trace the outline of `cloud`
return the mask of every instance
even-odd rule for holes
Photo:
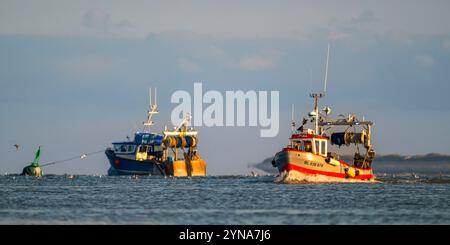
[[[238,36],[249,37],[292,37],[292,33],[297,29],[307,32],[325,26],[332,25],[336,20],[357,26],[363,25],[366,32],[383,33],[393,30],[399,30],[411,34],[424,34],[445,35],[450,32],[450,16],[447,12],[450,6],[450,1],[422,1],[418,0],[402,1],[377,1],[369,3],[365,1],[351,1],[343,7],[339,1],[313,1],[306,3],[302,1],[284,1],[280,3],[269,1],[250,1],[259,3],[257,4],[246,1],[203,1],[185,2],[156,0],[152,1],[138,1],[138,3],[128,4],[119,0],[112,0],[105,4],[93,8],[92,1],[64,1],[42,0],[30,2],[25,10],[21,1],[9,1],[9,4],[2,4],[2,12],[0,24],[0,34],[16,34],[61,36],[90,36],[98,33],[86,31],[86,28],[120,28],[130,26],[121,20],[131,17],[134,32],[129,34],[140,38],[146,36],[150,32],[160,32],[176,30],[187,30],[200,33],[206,33],[222,36],[234,37]],[[229,15],[229,10],[233,10],[233,14]]]
[[[348,40],[352,38],[356,35],[360,35],[362,26],[360,26],[365,24],[364,28],[367,28],[369,25],[365,25],[376,21],[378,20],[373,12],[373,11],[368,10],[361,12],[358,16],[348,19],[344,19],[340,20],[336,17],[332,17],[328,19],[326,28],[319,29],[319,33],[320,32],[327,35],[327,39],[334,41],[343,40]],[[365,30],[363,31],[367,33],[369,31]],[[373,33],[370,30],[369,33]]]
[[[429,55],[420,55],[416,56],[416,63],[420,66],[425,67],[429,67],[433,66],[435,62],[433,57]]]
[[[258,54],[250,55],[244,57],[240,59],[239,64],[239,68],[245,70],[252,71],[265,70],[269,70],[275,67],[278,60],[282,57],[283,53],[276,49],[264,49],[260,51],[259,50]]]
[[[83,25],[90,28],[103,29],[109,28],[112,24],[111,18],[109,13],[107,13],[99,9],[91,9],[87,12],[86,12],[83,18]]]
[[[346,39],[350,38],[351,35],[348,33],[341,31],[332,30],[329,35],[329,39],[333,40],[333,41]]]
[[[132,24],[127,20],[121,20],[117,22],[114,22],[111,17],[111,14],[100,9],[91,9],[85,13],[83,17],[82,23],[84,27],[102,30],[105,30],[113,28],[128,28],[132,27]]]
[[[351,24],[363,24],[370,23],[376,21],[377,21],[377,19],[373,12],[374,11],[367,10],[363,12],[359,15],[359,16],[351,18],[349,22]]]
[[[254,70],[252,71],[259,70],[265,70],[270,69],[274,67],[274,65],[273,61],[267,58],[259,56],[247,56],[240,60],[239,67],[244,70]]]
[[[201,67],[199,65],[188,59],[183,57],[179,57],[181,58],[178,58],[177,63],[178,66],[182,71],[192,73],[197,73],[202,71]]]
[[[393,44],[401,47],[410,46],[414,44],[414,37],[411,35],[405,32],[398,30],[394,31],[391,31],[387,33],[384,35],[384,39],[388,40],[389,42]]]
[[[115,57],[108,57],[92,55],[86,55],[84,56],[74,56],[65,58],[64,60],[58,63],[62,70],[70,75],[90,77],[106,76],[111,74],[111,73],[120,69],[125,69],[127,62],[126,60],[121,58]]]
[[[218,59],[225,57],[226,55],[225,51],[220,47],[212,44],[205,47],[204,48],[209,57],[213,58]]]
[[[122,20],[113,26],[116,26],[114,27],[121,28],[129,28],[133,27],[130,21],[126,20]]]
[[[442,43],[442,48],[448,51],[450,51],[450,39],[446,39],[448,40],[444,40]]]

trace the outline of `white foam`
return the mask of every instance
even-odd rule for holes
[[[334,177],[322,175],[314,174],[307,174],[296,171],[284,171],[275,177],[274,183],[279,183],[290,184],[313,183],[375,183],[379,182],[374,178],[370,180],[350,179]]]

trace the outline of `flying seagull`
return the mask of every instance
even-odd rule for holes
[[[14,147],[17,149],[15,150],[19,150],[20,145],[16,144],[14,144]]]

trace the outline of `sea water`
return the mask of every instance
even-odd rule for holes
[[[403,174],[405,175],[379,175],[380,183],[362,184],[355,183],[337,184],[274,184],[274,176],[218,176],[183,178],[170,178],[146,176],[122,176],[118,177],[92,176],[47,175],[41,178],[10,175],[0,176],[0,224],[450,224],[450,175],[438,176]]]

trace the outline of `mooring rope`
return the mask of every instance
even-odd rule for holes
[[[43,164],[39,165],[42,167],[52,165],[59,163],[65,162],[77,159],[83,159],[90,155],[98,154],[99,153],[104,152],[104,149],[94,152],[92,152],[84,154],[69,158],[61,160],[50,162]]]

